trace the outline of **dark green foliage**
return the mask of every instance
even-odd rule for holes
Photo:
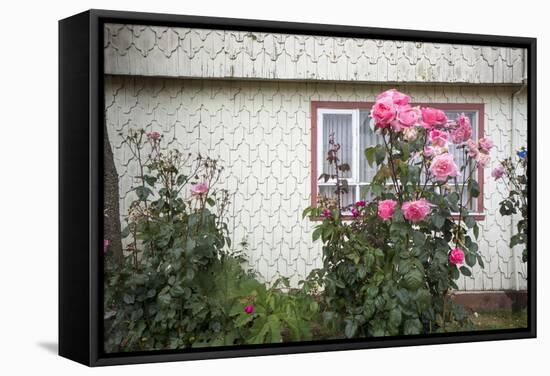
[[[516,233],[511,237],[510,244],[510,248],[518,245],[522,246],[522,259],[525,263],[528,259],[528,252],[527,248],[528,240],[528,189],[527,184],[528,178],[527,169],[528,163],[527,150],[523,147],[517,153],[518,158],[516,162],[512,162],[512,158],[508,158],[501,162],[504,172],[501,178],[504,182],[508,190],[508,197],[501,201],[499,211],[502,216],[514,216],[519,215],[521,219],[517,220],[516,227]]]

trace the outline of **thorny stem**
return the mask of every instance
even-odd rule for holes
[[[395,190],[400,202],[402,203],[403,198],[402,197],[395,170],[393,160],[393,147],[388,146],[388,143],[385,136],[381,137],[383,138],[386,150],[389,155],[388,160],[388,162],[391,168],[391,175]],[[391,131],[389,131],[390,137],[390,142],[391,140]],[[390,144],[391,146],[391,141]]]

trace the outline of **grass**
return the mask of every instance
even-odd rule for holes
[[[473,313],[469,316],[472,322],[475,330],[491,330],[502,329],[525,328],[527,327],[527,314],[526,310],[515,312],[503,310],[496,311],[492,311]]]

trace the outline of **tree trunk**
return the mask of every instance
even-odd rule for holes
[[[104,209],[104,239],[109,240],[109,245],[108,252],[112,252],[116,261],[120,263],[123,259],[123,255],[121,235],[121,228],[119,204],[119,181],[109,140],[105,120],[104,123]]]

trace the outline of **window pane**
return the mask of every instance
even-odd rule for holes
[[[355,203],[356,201],[356,186],[352,185],[349,185],[348,193],[342,194],[342,207],[346,208],[345,207]],[[335,185],[324,185],[319,187],[319,194],[323,196],[328,197],[336,198],[335,189]]]
[[[370,167],[364,155],[364,150],[371,146],[384,143],[383,138],[380,134],[373,131],[370,126],[370,114],[368,110],[361,110],[360,113],[359,125],[360,129],[359,155],[360,165],[359,181],[365,183],[370,183],[375,174],[377,169],[376,166]]]
[[[446,114],[449,120],[455,120],[459,114],[463,113],[469,118],[472,128],[472,139],[477,140],[478,136],[478,132],[477,119],[476,112],[472,111],[445,111]],[[459,169],[467,163],[468,158],[465,156],[464,149],[457,149],[456,145],[451,143],[449,146],[449,152],[454,156],[455,162],[459,168]],[[475,211],[477,206],[477,200],[473,199],[467,206],[469,210]],[[465,204],[468,202],[469,197],[466,188],[462,198],[462,203]],[[457,177],[458,184],[463,184],[464,181],[463,174],[459,174]],[[475,169],[475,165],[472,164],[470,172]],[[466,178],[469,174],[469,171],[466,171]]]
[[[477,140],[477,118],[475,112],[455,111],[445,111],[445,112],[449,120],[455,120],[459,114],[464,113],[470,120],[472,128],[472,139]],[[457,149],[455,145],[451,143],[449,146],[449,151],[454,157],[456,164],[460,168],[465,164],[467,160],[464,156],[464,149]],[[462,174],[457,177],[458,182],[461,183],[463,182]]]
[[[353,148],[352,125],[352,114],[323,114],[323,144],[322,148],[323,158],[323,171],[321,172],[332,174],[336,172],[333,166],[329,165],[326,159],[326,155],[329,147],[328,143],[330,134],[333,134],[335,142],[339,143],[341,147],[338,157],[340,158],[339,164],[347,163],[352,166],[353,157],[352,152]],[[343,173],[339,176],[346,178],[351,178],[351,170]]]

